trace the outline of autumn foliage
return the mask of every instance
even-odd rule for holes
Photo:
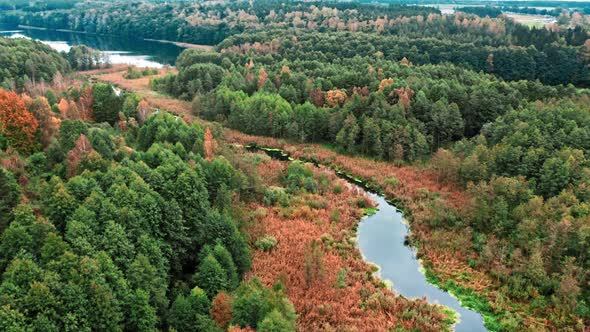
[[[9,145],[19,150],[24,151],[30,150],[33,146],[35,137],[38,127],[38,120],[26,108],[24,101],[18,94],[0,89],[0,132],[9,139]]]
[[[394,91],[397,95],[399,99],[399,104],[407,108],[410,106],[410,102],[412,97],[414,96],[415,92],[408,87],[402,88],[404,87],[394,90]]]
[[[208,160],[212,160],[214,157],[215,151],[217,148],[217,143],[211,132],[210,128],[208,126],[205,131],[204,138],[204,144],[203,142],[205,158]]]
[[[80,164],[90,153],[94,151],[88,138],[84,135],[80,135],[80,137],[76,140],[74,148],[68,152],[67,157],[67,171],[68,177],[75,176],[77,172]]]
[[[433,170],[421,169],[414,166],[397,166],[391,163],[342,155],[316,144],[301,144],[293,145],[274,138],[250,136],[233,130],[226,130],[224,137],[230,142],[246,145],[252,143],[264,146],[283,149],[294,158],[312,160],[336,168],[364,179],[372,185],[380,189],[384,196],[399,201],[398,205],[403,207],[412,214],[412,240],[420,243],[418,253],[442,282],[451,281],[465,288],[472,289],[485,296],[494,310],[505,310],[524,317],[528,307],[522,302],[517,308],[509,305],[498,280],[470,266],[466,262],[476,258],[472,249],[472,233],[468,230],[445,229],[439,228],[434,230],[429,223],[449,208],[461,210],[468,206],[470,199],[468,194],[447,181],[441,181],[441,173]],[[264,224],[266,232],[275,235],[279,241],[277,253],[288,240],[288,248],[299,246],[297,251],[301,251],[301,263],[298,280],[305,290],[304,257],[306,251],[314,237],[303,244],[297,244],[303,240],[296,236],[318,225],[306,223],[305,230],[296,230],[293,223],[280,222],[280,218],[276,222]],[[308,293],[298,301],[289,294],[300,314],[300,306],[307,308],[314,307],[309,302],[319,301],[321,304],[329,301],[319,300],[328,296],[323,292],[320,299],[311,298],[303,299]],[[326,263],[327,279],[335,283],[338,267]],[[547,320],[527,318],[527,323],[538,328],[547,324]],[[327,196],[326,201],[330,204],[339,200],[348,202],[347,198]],[[339,209],[341,220],[349,213],[344,205]],[[254,267],[258,267],[258,256],[269,254],[256,252]],[[294,255],[294,250],[285,251],[281,255]],[[367,324],[368,330],[384,330],[372,326]],[[289,263],[287,258],[282,266],[284,270]],[[318,220],[317,215],[313,214],[309,219]],[[270,232],[274,227],[278,227],[281,231]],[[277,258],[264,257],[268,259],[282,259],[280,253]],[[299,324],[306,316],[302,314]],[[311,290],[319,291],[314,285]],[[463,278],[467,274],[471,278]],[[291,242],[291,237],[297,238]]]
[[[326,93],[326,94],[325,98],[326,102],[330,107],[334,107],[338,105],[343,105],[347,98],[347,94],[344,91],[340,90],[331,90]]]
[[[312,102],[316,107],[320,107],[324,106],[325,102],[325,99],[323,91],[320,89],[312,89],[310,92],[310,98]]]
[[[385,88],[394,84],[394,80],[391,78],[387,78],[389,79],[384,79],[380,82],[378,90],[382,92]]]
[[[232,297],[225,292],[219,292],[214,298],[211,305],[210,313],[218,325],[223,328],[227,328],[232,318]]]
[[[264,68],[260,68],[259,72],[258,77],[257,83],[258,89],[262,89],[265,85],[268,80],[268,75]]]

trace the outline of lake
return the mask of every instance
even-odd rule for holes
[[[185,49],[174,44],[155,41],[148,41],[141,39],[137,39],[81,33],[39,29],[6,27],[0,26],[0,36],[12,38],[27,38],[37,40],[51,47],[60,52],[68,52],[72,46],[81,45],[86,45],[99,51],[103,52],[103,56],[107,58],[111,64],[127,64],[142,67],[160,68],[166,65],[174,65],[177,56]]]

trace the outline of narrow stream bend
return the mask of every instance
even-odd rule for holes
[[[378,212],[361,220],[357,231],[358,245],[364,260],[379,267],[379,277],[383,280],[390,282],[392,290],[407,298],[413,299],[425,297],[428,302],[443,305],[454,310],[457,314],[459,320],[454,326],[456,332],[473,332],[486,331],[482,315],[475,311],[462,306],[459,300],[447,292],[428,282],[423,272],[423,266],[416,256],[416,251],[411,247],[407,246],[405,240],[410,231],[409,226],[403,219],[403,214],[399,211],[382,196],[368,189],[362,182],[346,174],[336,171],[337,175],[366,193],[377,204]],[[285,161],[293,160],[288,154],[279,149],[268,149],[250,145],[247,149],[253,151],[263,151],[273,158]]]
[[[449,293],[428,282],[425,276],[421,271],[423,267],[417,258],[415,250],[405,244],[405,239],[409,232],[409,225],[403,222],[403,215],[392,205],[387,202],[384,197],[374,193],[366,192],[377,204],[378,211],[360,222],[357,233],[358,243],[361,252],[365,260],[379,266],[379,277],[392,283],[392,290],[407,298],[419,298],[426,297],[428,302],[440,304],[452,309],[458,314],[459,322],[455,324],[455,331],[462,332],[468,332],[487,331],[484,325],[483,318],[479,313],[462,306],[458,299],[454,297]]]

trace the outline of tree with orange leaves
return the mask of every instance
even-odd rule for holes
[[[394,80],[392,78],[382,79],[379,85],[378,91],[383,92],[385,88],[394,84]]]
[[[91,144],[86,135],[82,134],[76,141],[73,149],[68,152],[67,157],[67,174],[69,178],[77,174],[79,165],[93,150]]]
[[[67,119],[68,118],[69,108],[69,104],[66,100],[62,98],[59,103],[58,106],[60,113],[63,119]]]
[[[401,61],[400,59],[400,65],[408,67],[412,67],[414,65],[405,57],[403,57]]]
[[[218,325],[224,329],[227,328],[232,318],[232,300],[231,296],[226,293],[222,291],[217,294],[213,300],[211,306],[210,313]]]
[[[151,114],[151,108],[147,102],[148,101],[143,100],[138,103],[137,110],[137,120],[140,125],[142,125],[147,119]]]
[[[397,95],[399,99],[399,104],[407,108],[410,106],[410,101],[414,94],[414,93],[415,92],[408,87],[402,88],[396,89],[394,91]]]
[[[46,98],[44,97],[39,97],[34,99],[30,107],[29,106],[29,110],[38,120],[40,125],[39,128],[41,135],[41,142],[44,147],[48,146],[51,140],[51,138],[57,136],[60,127],[61,121],[52,110]]]
[[[204,138],[204,151],[205,157],[207,160],[211,160],[214,158],[214,154],[217,147],[217,143],[213,136],[213,135],[209,127],[207,127],[205,131]]]
[[[258,76],[258,80],[257,83],[258,89],[263,89],[266,84],[266,83],[268,80],[268,75],[264,68],[260,68]]]
[[[325,98],[327,103],[330,107],[334,107],[337,105],[343,105],[346,100],[347,96],[345,92],[341,90],[331,90],[326,93],[326,97]]]
[[[79,111],[81,119],[82,119],[87,121],[92,119],[92,115],[93,95],[93,90],[91,86],[88,86],[82,93],[80,97],[78,102],[80,106]]]
[[[80,113],[76,104],[72,99],[69,103],[68,112],[68,119],[74,120],[78,120],[81,119]]]
[[[34,145],[35,134],[38,128],[38,120],[26,108],[23,100],[18,94],[0,89],[0,132],[7,137],[9,145],[21,151],[28,151],[32,149]]]

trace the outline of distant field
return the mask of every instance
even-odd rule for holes
[[[554,17],[538,15],[525,14],[515,13],[505,13],[508,17],[512,18],[517,22],[526,25],[530,27],[542,27],[547,24],[555,22],[555,18]]]

